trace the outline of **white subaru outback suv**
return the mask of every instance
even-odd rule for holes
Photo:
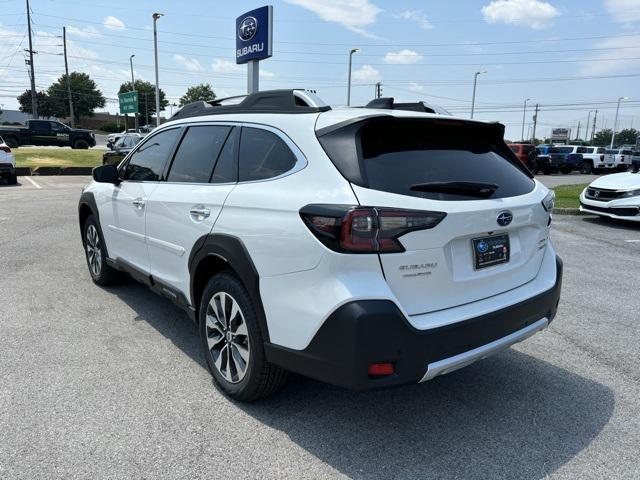
[[[113,284],[124,271],[182,307],[199,326],[204,355],[217,385],[234,399],[249,401],[269,394],[282,385],[289,371],[357,390],[421,382],[469,364],[531,336],[548,325],[555,316],[560,295],[562,267],[549,239],[553,195],[524,168],[503,141],[504,126],[438,115],[423,104],[398,104],[383,98],[363,108],[332,109],[313,94],[298,90],[276,90],[247,95],[243,100],[191,103],[144,139],[118,166],[106,165],[93,169],[94,180],[83,191],[79,205],[80,228],[91,278],[99,285]]]

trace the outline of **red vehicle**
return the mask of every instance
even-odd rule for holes
[[[526,143],[515,143],[511,144],[508,144],[509,148],[515,153],[519,160],[531,170],[534,174],[537,173],[538,168],[537,161],[537,154],[536,150],[535,145]]]

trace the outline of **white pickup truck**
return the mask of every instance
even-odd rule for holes
[[[583,147],[578,147],[576,153],[582,154],[583,161],[579,171],[584,174],[594,173],[598,174],[607,171],[611,171],[615,169],[613,157],[607,156],[605,147],[587,146]]]
[[[633,166],[634,161],[637,163],[640,159],[640,153],[629,148],[619,148],[615,149],[607,149],[605,152],[605,161],[614,164],[614,168],[618,171],[626,171]]]

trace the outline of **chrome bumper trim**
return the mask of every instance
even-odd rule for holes
[[[428,364],[427,371],[420,382],[430,380],[437,376],[449,373],[492,355],[528,338],[548,326],[549,320],[545,317],[532,324],[511,334],[484,345],[451,357]]]

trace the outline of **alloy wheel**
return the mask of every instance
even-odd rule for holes
[[[206,332],[208,348],[214,362],[215,367],[225,380],[231,383],[238,383],[243,379],[247,371],[250,356],[249,339],[246,323],[241,309],[236,300],[226,292],[219,292],[213,295],[207,307],[206,318]]]
[[[94,225],[89,225],[86,234],[86,248],[89,266],[92,274],[96,277],[100,275],[102,267],[102,256],[100,240],[98,232]]]

